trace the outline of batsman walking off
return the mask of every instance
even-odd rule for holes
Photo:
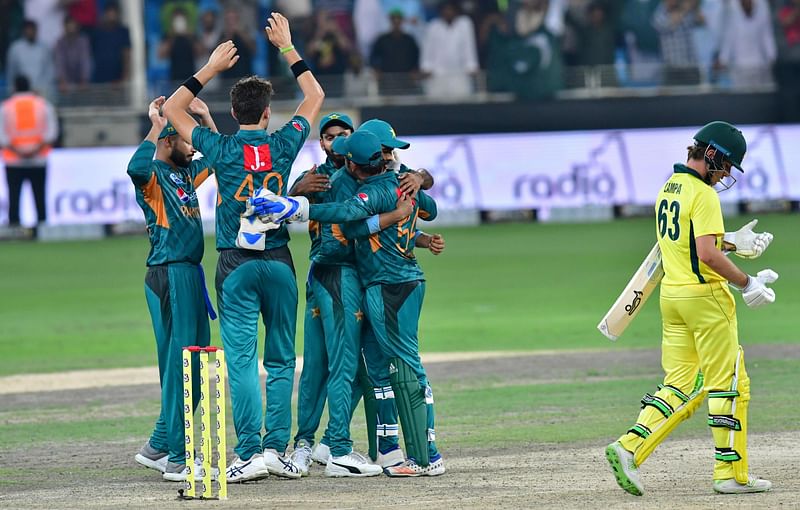
[[[674,165],[674,172],[660,191],[655,204],[657,238],[663,257],[664,277],[661,283],[660,303],[662,318],[662,364],[666,377],[654,394],[646,394],[642,400],[642,409],[633,427],[606,448],[606,455],[619,485],[630,494],[642,496],[643,488],[638,469],[653,451],[679,423],[688,418],[708,396],[708,424],[711,428],[715,446],[713,489],[719,493],[732,494],[769,491],[772,482],[752,476],[748,472],[747,431],[747,413],[750,396],[750,382],[745,367],[743,350],[738,341],[736,305],[729,286],[740,292],[746,305],[754,309],[775,301],[775,292],[766,286],[779,277],[769,268],[749,277],[724,255],[730,251],[743,258],[755,258],[761,255],[772,240],[772,234],[752,232],[755,220],[736,232],[725,233],[720,201],[715,189],[728,189],[735,181],[731,170],[743,171],[741,164],[746,151],[746,142],[740,130],[725,122],[715,121],[704,126],[694,137],[694,144],[688,148],[688,163]]]

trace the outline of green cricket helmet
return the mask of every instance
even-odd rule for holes
[[[708,146],[705,155],[705,159],[717,169],[722,169],[722,160],[727,159],[735,167],[744,173],[741,164],[747,149],[746,141],[741,131],[729,123],[722,121],[714,121],[707,124],[703,127],[694,135],[694,139],[698,144],[702,144]]]

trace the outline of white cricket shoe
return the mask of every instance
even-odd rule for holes
[[[351,451],[349,454],[336,457],[332,455],[329,459],[325,469],[325,475],[328,477],[367,477],[380,475],[383,471],[381,466],[370,463],[368,459],[357,452]]]
[[[397,466],[388,467],[383,470],[386,475],[390,477],[407,477],[430,476],[438,476],[445,473],[445,468],[442,456],[438,454],[438,458],[432,459],[429,465],[425,467],[418,465],[414,459],[409,458],[403,463]]]
[[[263,454],[256,454],[247,460],[242,460],[237,456],[231,464],[227,467],[226,478],[228,483],[237,483],[256,480],[269,477],[269,472],[264,462]]]
[[[312,462],[312,450],[305,440],[299,440],[294,450],[290,456],[290,460],[298,467],[302,476],[308,476],[310,467]]]
[[[771,490],[772,484],[770,481],[758,478],[759,477],[750,477],[747,483],[743,484],[738,482],[735,478],[724,480],[715,480],[713,488],[715,492],[723,494],[736,494],[753,493],[766,492]]]
[[[321,442],[315,445],[312,451],[311,459],[315,462],[323,465],[327,465],[328,460],[330,457],[330,450],[329,446]]]
[[[166,470],[169,454],[166,452],[162,452],[153,448],[150,444],[148,440],[134,457],[135,461],[144,466],[158,471],[163,474]]]
[[[375,463],[385,468],[396,466],[405,463],[405,457],[401,448],[397,444],[393,449],[385,453],[378,452],[377,458]]]
[[[619,441],[617,441],[607,446],[605,451],[605,455],[614,473],[618,485],[624,490],[632,495],[639,496],[643,496],[643,485],[640,478],[638,469],[634,461],[634,455],[623,447]]]
[[[176,482],[181,482],[187,479],[188,470],[185,464],[179,464],[171,462],[167,462],[166,468],[163,474],[164,480]],[[202,481],[204,473],[202,462],[197,458],[195,459],[194,478],[195,481]],[[219,473],[219,469],[215,467],[211,467],[211,478],[214,482],[217,480]]]
[[[294,479],[299,478],[302,476],[300,469],[291,459],[286,458],[273,449],[265,449],[263,455],[264,463],[270,474],[281,477]]]

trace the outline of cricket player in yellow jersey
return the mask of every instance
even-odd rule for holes
[[[759,257],[773,239],[770,233],[752,233],[753,221],[735,233],[725,233],[719,198],[715,189],[728,189],[736,180],[730,173],[734,167],[742,173],[741,163],[746,151],[746,142],[741,132],[726,122],[715,121],[704,126],[694,137],[695,144],[688,148],[688,163],[674,165],[674,172],[659,193],[655,206],[657,239],[663,255],[664,278],[661,283],[660,301],[662,317],[662,364],[665,374],[664,382],[654,394],[646,394],[642,400],[642,409],[634,426],[606,449],[606,455],[620,487],[634,495],[642,495],[643,489],[638,469],[652,452],[678,424],[690,416],[708,395],[708,422],[715,442],[714,491],[727,494],[769,491],[772,482],[749,476],[746,444],[748,403],[750,398],[750,385],[738,336],[735,300],[728,285],[741,292],[746,306],[755,308],[774,302],[776,293],[765,285],[774,282],[779,276],[769,268],[749,277],[726,257],[724,251],[732,251],[744,258]]]

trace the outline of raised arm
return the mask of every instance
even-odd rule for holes
[[[190,113],[200,117],[200,125],[204,127],[208,127],[212,132],[217,133],[218,131],[207,104],[195,96],[190,103],[188,109]],[[191,139],[187,140],[191,142]]]
[[[162,116],[159,111],[165,100],[164,96],[160,96],[151,102],[148,109],[148,116],[152,123],[151,128],[143,141],[137,149],[130,161],[126,171],[136,185],[145,185],[150,177],[152,160],[156,150],[156,146],[159,134],[167,124],[167,119]]]
[[[310,124],[314,122],[321,108],[324,98],[324,91],[310,70],[292,44],[290,29],[288,20],[279,13],[273,12],[268,21],[268,25],[265,29],[269,41],[280,51],[296,78],[304,97],[296,110],[295,115],[304,117]]]
[[[210,56],[206,64],[176,90],[164,104],[163,109],[164,114],[174,127],[180,136],[185,140],[192,141],[192,130],[198,125],[194,118],[187,111],[192,101],[203,86],[221,72],[231,68],[239,59],[236,47],[232,41],[226,41],[217,46]]]

